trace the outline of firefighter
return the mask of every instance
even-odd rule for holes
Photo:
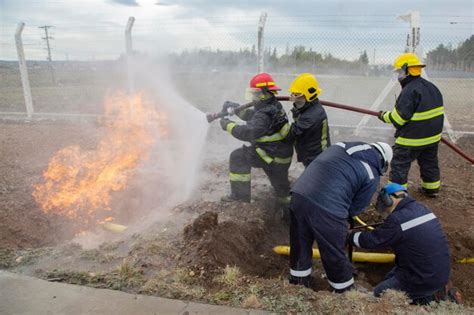
[[[231,195],[222,199],[226,201],[233,200],[247,202],[251,202],[251,167],[262,168],[268,177],[274,189],[279,202],[288,205],[290,198],[289,194],[290,186],[288,178],[288,170],[291,163],[293,152],[292,144],[287,138],[290,127],[286,114],[281,104],[277,101],[275,96],[280,89],[268,73],[261,73],[254,76],[250,81],[250,86],[247,90],[248,98],[256,102],[253,109],[248,109],[238,114],[240,118],[247,122],[241,126],[226,118],[220,121],[221,127],[237,139],[251,143],[249,147],[245,145],[231,153],[229,162]],[[240,104],[230,102],[225,102],[222,111],[231,111]]]
[[[394,60],[394,68],[402,87],[402,91],[396,101],[395,107],[390,111],[380,111],[378,117],[382,122],[394,124],[396,130],[395,134],[394,157],[391,164],[390,181],[407,187],[407,179],[412,160],[417,160],[420,167],[422,183],[421,191],[427,196],[436,197],[440,189],[440,172],[438,162],[438,146],[443,128],[444,114],[443,99],[441,93],[435,85],[421,77],[422,68],[425,66],[414,53],[404,53]]]
[[[396,265],[386,276],[384,280],[374,288],[374,295],[378,297],[384,291],[388,289],[400,290],[406,292],[414,304],[427,304],[434,300],[445,299],[445,290],[450,274],[450,256],[447,238],[438,219],[432,211],[409,196],[405,187],[395,183],[388,183],[378,194],[376,209],[386,218],[382,226],[371,232],[353,232],[349,234],[349,241],[356,246],[367,249],[376,249],[390,247],[394,250],[396,257]]]
[[[292,113],[294,121],[291,126],[288,138],[294,142],[294,146],[297,154],[297,160],[302,163],[306,167],[321,153],[330,145],[330,139],[327,115],[318,98],[321,93],[317,80],[311,73],[303,73],[296,78],[291,84],[289,89],[290,95],[290,99],[293,103]]]
[[[348,231],[348,221],[362,212],[368,205],[379,184],[380,177],[387,169],[392,157],[392,149],[387,143],[379,142],[369,144],[361,142],[341,142],[333,145],[323,152],[308,166],[292,188],[292,194],[290,206],[290,283],[312,287],[312,244],[316,240],[320,253],[323,266],[329,283],[336,293],[341,293],[351,288],[354,282],[352,265],[345,253],[345,244]]]

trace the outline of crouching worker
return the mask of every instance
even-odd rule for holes
[[[405,187],[395,183],[390,183],[380,190],[377,201],[377,210],[385,217],[384,224],[372,232],[353,232],[349,234],[349,241],[356,246],[367,249],[377,249],[387,247],[393,248],[396,256],[396,265],[386,276],[384,281],[377,285],[374,290],[374,295],[378,297],[387,289],[393,289],[406,292],[413,304],[427,304],[433,301],[444,300],[448,298],[455,300],[456,291],[446,292],[445,288],[448,282],[450,271],[450,256],[447,239],[439,221],[432,211],[409,196]]]
[[[315,239],[320,252],[321,260],[329,283],[336,293],[341,293],[351,288],[354,282],[352,264],[346,255],[345,244],[348,233],[348,220],[354,216],[359,215],[369,204],[372,197],[376,192],[380,177],[387,169],[392,156],[392,149],[388,144],[380,142],[370,144],[361,142],[340,142],[330,147],[313,160],[293,186],[290,207],[290,283],[312,287],[312,247]]]

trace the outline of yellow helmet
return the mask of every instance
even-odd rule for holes
[[[321,94],[321,90],[319,87],[318,82],[314,75],[307,73],[301,73],[298,77],[294,79],[289,88],[289,92],[295,94],[303,94],[308,102],[310,102],[317,98]]]
[[[403,68],[404,67],[425,67],[425,66],[415,54],[411,53],[406,53],[402,54],[396,58],[393,64],[394,70],[398,70]]]

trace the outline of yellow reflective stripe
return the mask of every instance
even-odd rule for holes
[[[384,122],[387,123],[391,123],[390,116],[390,111],[386,111],[385,113],[384,111],[383,118]]]
[[[292,159],[292,157],[285,158],[275,157],[274,160],[275,163],[282,164],[287,164],[291,163]]]
[[[286,123],[279,131],[269,136],[263,136],[255,140],[257,142],[271,142],[280,141],[286,138],[290,130],[290,124],[288,123]]]
[[[268,82],[258,83],[254,86],[259,87],[270,86],[274,86],[275,84],[275,82],[270,81]]]
[[[444,107],[442,106],[435,108],[434,109],[422,112],[415,112],[411,119],[413,121],[418,121],[427,120],[444,114]]]
[[[405,146],[415,146],[413,147],[427,145],[438,142],[441,140],[441,133],[434,136],[424,138],[414,139],[410,138],[398,137],[395,142],[397,144]]]
[[[273,158],[268,155],[264,150],[260,148],[256,148],[256,151],[259,156],[268,164],[272,163],[273,159]]]
[[[404,119],[403,119],[398,112],[396,108],[394,108],[391,112],[391,116],[395,121],[398,125],[403,125],[408,121]]]
[[[431,182],[423,182],[422,180],[422,187],[426,189],[439,189],[441,184],[441,181]]]
[[[246,174],[242,174],[234,173],[230,172],[232,173],[229,173],[229,177],[230,181],[248,182],[251,181],[251,175],[250,173]]]
[[[408,183],[402,184],[396,183],[406,188],[408,188]],[[388,181],[387,184],[392,183],[394,182]]]
[[[328,129],[328,123],[327,119],[324,119],[323,122],[322,130],[321,143],[321,149],[324,151],[327,147]]]
[[[236,124],[237,123],[232,122],[230,123],[228,123],[226,127],[227,132],[230,134],[232,134],[232,130],[235,128]]]

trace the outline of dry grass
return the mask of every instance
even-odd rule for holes
[[[229,266],[227,265],[223,270],[222,274],[215,277],[216,282],[230,286],[235,286],[238,282],[240,275],[241,277],[241,272],[239,268],[235,266]]]
[[[247,308],[258,309],[262,307],[262,304],[259,299],[255,294],[251,294],[245,298],[242,303],[242,307]]]

